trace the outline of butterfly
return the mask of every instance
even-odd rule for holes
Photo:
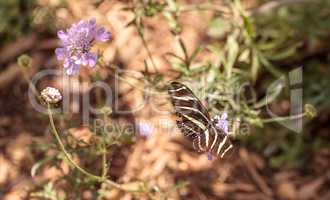
[[[225,131],[216,125],[217,121],[211,119],[210,114],[200,101],[189,88],[185,85],[179,82],[171,82],[168,87],[168,93],[170,97],[175,113],[177,117],[177,126],[181,131],[184,135],[192,140],[194,148],[201,152],[207,152],[211,155],[223,157],[233,146],[231,142],[229,137]]]

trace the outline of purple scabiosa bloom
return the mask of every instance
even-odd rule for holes
[[[63,60],[63,65],[68,75],[72,75],[76,73],[79,69],[81,65],[85,66],[94,67],[97,62],[97,53],[90,52],[93,42],[98,41],[104,42],[110,39],[111,33],[107,31],[104,27],[97,27],[95,17],[87,21],[82,20],[77,23],[71,25],[66,31],[60,30],[57,34],[61,41],[61,47],[56,48],[55,52],[58,60]]]
[[[148,137],[147,138],[153,135],[154,131],[154,127],[151,124],[143,122],[138,122],[136,127],[139,134],[144,137]]]

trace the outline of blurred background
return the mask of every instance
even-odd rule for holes
[[[65,0],[0,0],[0,199],[7,200],[34,199],[205,199],[330,199],[330,86],[330,0],[275,0],[207,1],[195,0],[165,1]],[[303,89],[303,102],[314,106],[318,112],[314,118],[304,118],[302,132],[298,134],[276,123],[262,124],[255,117],[258,113],[249,114],[249,133],[234,139],[235,149],[227,158],[208,160],[207,155],[195,152],[188,141],[174,128],[173,116],[156,114],[148,105],[141,110],[123,115],[114,113],[110,121],[122,124],[129,122],[139,124],[141,134],[149,137],[121,138],[120,144],[108,150],[108,178],[121,183],[132,183],[141,180],[149,192],[134,193],[126,192],[87,180],[66,162],[49,130],[48,116],[34,110],[28,97],[28,84],[23,75],[30,77],[45,69],[62,69],[62,63],[57,61],[54,51],[59,45],[56,31],[65,29],[82,19],[86,20],[96,17],[97,24],[104,27],[112,33],[112,40],[96,45],[103,62],[112,64],[121,69],[157,74],[163,80],[172,80],[183,71],[166,58],[168,54],[183,56],[183,45],[189,55],[202,46],[209,50],[199,52],[195,62],[213,61],[230,55],[234,45],[239,56],[233,62],[237,68],[243,70],[255,89],[258,97],[263,96],[268,85],[279,77],[298,67],[303,68],[303,84],[296,87]],[[81,103],[80,99],[71,101],[70,109],[56,117],[56,123],[67,139],[70,150],[75,151],[75,159],[92,172],[100,167],[97,150],[89,150],[85,145],[75,144],[76,140],[91,144],[91,130],[82,125],[79,110]],[[98,80],[113,83],[112,70],[101,68],[92,70],[82,66],[79,74],[70,78],[70,84],[81,86],[71,88],[70,93],[80,93],[86,91],[86,85]],[[129,110],[144,101],[145,94],[137,88],[146,86],[141,83],[133,81],[135,88],[123,83],[119,88],[118,104],[120,108]],[[283,117],[290,113],[290,95],[285,91],[278,99],[270,104],[270,108]],[[38,91],[50,85],[61,89],[69,86],[62,82],[63,76],[50,76],[37,83]],[[17,58],[24,53],[31,57],[31,67],[23,70],[17,63]],[[149,100],[166,104],[167,99],[157,95]],[[145,71],[147,65],[156,65],[158,70]],[[169,121],[169,127],[156,126],[161,121]],[[187,78],[198,80],[195,76],[188,73]],[[218,57],[210,53],[219,51]],[[234,38],[236,42],[232,44],[229,38]],[[211,109],[213,104],[207,102]]]

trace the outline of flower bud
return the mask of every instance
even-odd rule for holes
[[[29,68],[31,67],[31,63],[32,61],[31,57],[25,54],[24,54],[20,56],[19,56],[17,60],[17,62],[20,67]]]
[[[312,118],[313,118],[317,115],[317,111],[313,105],[309,104],[305,104],[304,107],[305,112],[307,116],[307,117]]]
[[[112,112],[112,108],[108,106],[106,106],[101,109],[101,113],[105,115],[110,115]]]
[[[46,88],[42,90],[41,95],[42,99],[48,103],[53,104],[57,103],[62,100],[62,96],[59,90],[55,88],[51,87],[46,87]]]

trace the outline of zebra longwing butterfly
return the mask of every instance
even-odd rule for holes
[[[228,150],[232,148],[232,145],[228,135],[224,131],[217,127],[214,120],[212,120],[207,110],[200,101],[187,86],[181,83],[177,82],[171,82],[168,88],[168,92],[177,117],[177,126],[185,136],[190,137],[193,141],[193,146],[199,151],[212,153],[210,154],[223,157]]]

